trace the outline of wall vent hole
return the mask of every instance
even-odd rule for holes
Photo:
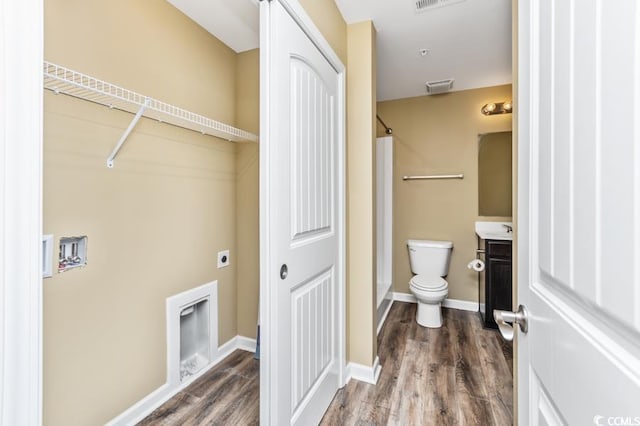
[[[419,13],[429,9],[434,9],[440,7],[452,5],[458,3],[465,1],[466,0],[414,0],[415,8],[415,12]]]
[[[453,87],[454,79],[453,78],[449,79],[444,80],[425,82],[427,94],[437,94],[449,92]]]

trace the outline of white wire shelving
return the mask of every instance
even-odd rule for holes
[[[136,115],[114,148],[107,161],[107,166],[112,168],[115,157],[140,118],[145,117],[204,134],[235,142],[247,141],[256,143],[259,139],[256,135],[209,118],[143,95],[53,63],[44,61],[44,88],[59,94],[67,95],[131,113]]]

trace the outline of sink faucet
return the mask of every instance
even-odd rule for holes
[[[502,226],[505,228],[507,233],[509,233],[513,232],[513,227],[509,225],[503,224]]]

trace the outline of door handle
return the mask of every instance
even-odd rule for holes
[[[512,341],[514,337],[514,328],[508,323],[513,323],[518,324],[521,332],[526,334],[528,330],[527,317],[528,319],[528,313],[524,306],[519,305],[518,310],[514,312],[499,310],[493,310],[493,317],[497,324],[502,337],[507,341]]]
[[[282,280],[286,279],[286,278],[288,275],[288,268],[286,264],[283,264],[280,269],[280,276]]]

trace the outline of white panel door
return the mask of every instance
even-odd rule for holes
[[[527,0],[519,2],[519,69],[518,112],[519,140],[518,301],[528,309],[528,334],[518,333],[519,388],[518,392],[519,424],[557,424],[580,425],[599,424],[640,425],[640,3],[635,0]]]
[[[277,0],[261,3],[261,46],[262,110],[261,115],[262,231],[261,325],[267,357],[262,359],[261,382],[262,409],[261,418],[262,424],[317,424],[342,382],[344,317],[343,312],[344,277],[343,194],[342,152],[344,145],[343,73],[328,60],[307,31],[309,22],[299,19],[305,13],[295,4]]]

